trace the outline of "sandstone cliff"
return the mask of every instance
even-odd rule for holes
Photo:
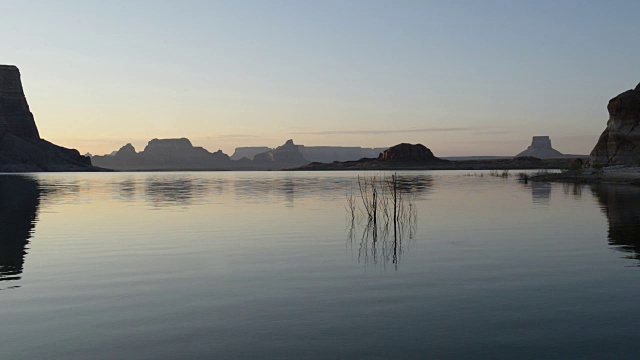
[[[0,136],[4,132],[11,133],[23,139],[36,140],[40,139],[33,115],[30,111],[26,98],[24,94],[19,71],[17,67],[9,65],[0,65]]]
[[[635,89],[624,92],[610,100],[607,106],[609,117],[606,128],[600,137],[590,156],[592,165],[637,164],[640,159],[640,115],[640,83]]]
[[[33,117],[24,94],[19,70],[16,66],[0,65],[0,172],[7,172],[68,171],[92,171],[101,170],[91,166],[91,159],[83,156],[76,150],[63,148],[41,139]]]

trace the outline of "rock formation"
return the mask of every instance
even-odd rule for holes
[[[330,163],[336,161],[354,161],[363,158],[375,158],[382,152],[388,148],[373,148],[351,147],[329,146],[309,146],[309,147],[301,145],[299,149],[305,159],[311,162],[319,162]]]
[[[607,107],[609,117],[606,128],[601,135],[590,156],[591,165],[635,164],[640,160],[640,117],[640,83],[635,89],[624,92],[610,100]]]
[[[0,136],[5,132],[11,133],[23,139],[32,140],[39,140],[40,138],[33,115],[30,111],[26,98],[24,94],[19,71],[17,67],[8,65],[0,65]]]
[[[416,145],[405,143],[400,143],[402,144],[395,145],[379,154],[378,159],[382,161],[405,162],[447,162],[434,156],[430,149],[421,144],[416,144]]]
[[[114,156],[121,157],[134,157],[137,153],[133,145],[129,143],[124,146],[114,153]]]
[[[249,160],[253,160],[255,155],[273,150],[274,149],[264,146],[258,147],[239,147],[235,148],[234,154],[230,157],[233,160],[239,160],[245,158]]]
[[[92,159],[96,165],[107,168],[117,170],[207,170],[226,169],[230,167],[231,163],[229,156],[220,151],[211,153],[202,147],[194,147],[188,138],[180,138],[178,139],[151,139],[143,151],[138,153],[132,145],[128,144],[124,146],[113,155],[95,156]]]
[[[319,162],[330,163],[336,161],[351,161],[358,160],[362,158],[376,158],[380,152],[388,148],[370,148],[354,147],[332,146],[311,146],[297,145],[299,151],[302,155],[304,159],[310,162]],[[254,159],[255,155],[271,151],[275,149],[264,147],[237,147],[234,153],[231,157],[232,160],[239,160],[244,157],[250,160]]]
[[[515,156],[516,158],[525,156],[538,158],[541,159],[546,159],[561,158],[565,156],[565,155],[558,151],[552,148],[551,142],[549,136],[533,136],[531,145],[525,150],[521,152]]]
[[[91,159],[83,156],[76,150],[63,148],[41,139],[32,114],[30,110],[24,94],[18,67],[6,65],[0,65],[0,171],[5,172],[69,171],[92,171],[101,170],[91,166]]]
[[[299,149],[299,146],[295,145],[292,139],[288,140],[282,145],[273,150],[255,155],[254,157],[254,161],[260,163],[265,163],[272,162],[295,166],[302,165],[309,162],[303,156]]]

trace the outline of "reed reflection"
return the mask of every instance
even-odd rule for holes
[[[410,183],[406,178],[395,175],[383,176],[358,177],[356,189],[347,194],[346,203],[348,226],[347,238],[352,251],[355,243],[358,248],[358,261],[367,264],[372,263],[374,266],[380,264],[385,268],[389,261],[397,272],[401,257],[404,251],[404,241],[413,239],[417,230],[417,210],[415,204],[414,195],[411,191],[417,188],[406,185]],[[429,188],[421,187],[420,192]]]
[[[41,190],[37,181],[31,178],[19,176],[0,176],[0,281],[20,280],[22,274],[27,248],[36,224],[40,202]]]
[[[592,192],[599,203],[608,221],[608,240],[610,245],[614,246],[618,250],[628,254],[626,257],[630,259],[640,260],[640,189],[632,186],[600,185],[593,185],[591,188]]]

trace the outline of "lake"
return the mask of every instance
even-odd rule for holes
[[[640,187],[521,183],[514,177],[492,177],[486,172],[418,171],[398,173],[398,189],[411,213],[401,222],[379,219],[374,230],[361,210],[357,177],[386,176],[391,174],[356,172],[210,172],[0,175],[0,358],[11,359],[129,358],[136,359],[208,358],[223,359],[463,359],[635,359],[640,353],[638,299],[640,295]],[[347,194],[354,194],[356,218],[352,218]]]

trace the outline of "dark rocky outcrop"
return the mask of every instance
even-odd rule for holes
[[[626,91],[620,94],[609,101],[607,108],[609,115],[607,126],[591,153],[590,161],[592,165],[636,164],[640,159],[640,115],[640,83],[635,89]]]
[[[550,137],[548,136],[533,136],[531,145],[527,149],[516,155],[516,157],[520,157],[527,156],[533,157],[541,159],[546,159],[561,158],[565,156],[564,154],[552,148]]]
[[[416,144],[400,143],[402,144],[395,145],[379,154],[378,159],[382,161],[403,162],[447,162],[434,156],[430,149],[421,144]]]
[[[0,65],[0,136],[5,132],[13,134],[20,138],[28,140],[36,140],[40,139],[39,133],[35,123],[34,117],[29,108],[26,98],[24,94],[19,71],[17,67],[9,65]]]
[[[100,169],[91,166],[91,158],[80,155],[77,150],[69,149],[55,145],[45,140],[41,139],[32,114],[30,110],[24,94],[18,67],[6,65],[0,65],[0,172],[7,172],[70,171],[96,171]]]

